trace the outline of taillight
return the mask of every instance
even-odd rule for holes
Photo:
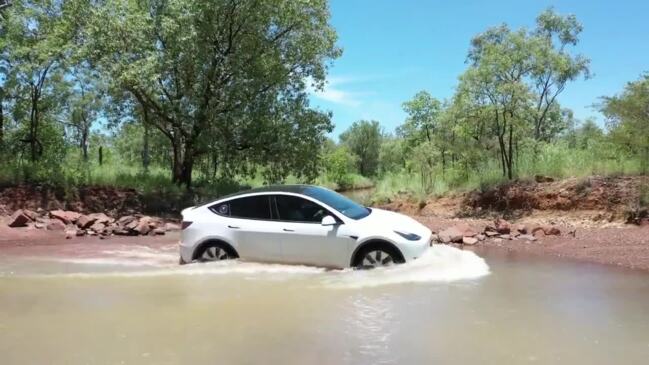
[[[193,223],[189,221],[182,221],[181,226],[181,230],[183,230],[190,226]]]

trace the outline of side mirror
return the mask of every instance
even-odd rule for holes
[[[332,226],[337,224],[336,219],[330,215],[328,215],[322,218],[321,224],[324,226]]]

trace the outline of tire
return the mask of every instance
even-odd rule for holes
[[[403,256],[399,250],[391,244],[379,241],[370,243],[363,246],[356,252],[352,265],[355,269],[371,269],[381,267],[387,267],[392,265],[405,263]]]
[[[236,259],[239,257],[235,250],[229,245],[221,242],[215,241],[210,241],[200,246],[196,252],[194,256],[194,260],[200,262],[208,262],[229,260]]]

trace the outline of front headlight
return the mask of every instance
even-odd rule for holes
[[[409,233],[397,231],[395,230],[394,232],[406,239],[412,241],[417,241],[422,238],[420,236],[413,233]]]

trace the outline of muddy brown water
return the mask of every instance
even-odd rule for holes
[[[543,259],[490,250],[474,253],[438,245],[417,262],[380,271],[327,271],[317,268],[236,262],[177,266],[176,246],[168,243],[151,245],[112,243],[74,244],[0,251],[0,355],[2,364],[467,364],[646,364],[649,357],[649,274],[567,261]]]

